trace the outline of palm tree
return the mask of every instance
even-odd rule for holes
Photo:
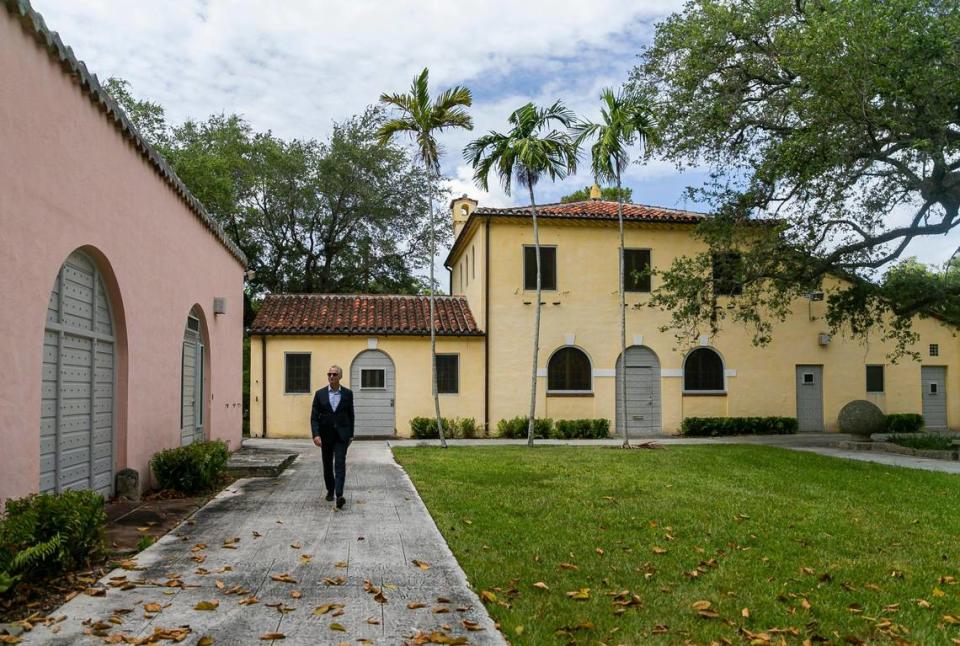
[[[624,447],[629,447],[626,408],[626,340],[625,311],[623,202],[621,175],[630,163],[629,147],[638,141],[643,146],[654,143],[657,139],[652,112],[648,102],[640,96],[621,91],[615,94],[612,89],[608,88],[601,92],[602,108],[602,123],[597,124],[586,121],[579,122],[573,129],[577,134],[576,142],[578,146],[589,137],[596,137],[596,141],[591,148],[592,171],[598,183],[605,180],[615,182],[618,198],[619,252],[619,284],[621,359],[622,372],[619,397],[622,403],[620,413]]]
[[[495,171],[505,191],[509,196],[513,179],[528,190],[531,207],[536,265],[536,303],[533,336],[533,352],[531,374],[531,392],[528,422],[528,444],[533,446],[541,306],[541,271],[538,223],[534,187],[545,174],[553,181],[576,171],[577,146],[567,131],[575,121],[575,114],[558,101],[548,108],[541,108],[529,103],[514,111],[508,119],[511,129],[506,135],[492,131],[467,145],[463,155],[474,167],[474,181],[484,191],[488,190],[488,180],[491,170]],[[561,125],[565,130],[550,129],[553,124]]]
[[[443,92],[431,102],[428,86],[429,69],[425,68],[414,78],[409,94],[380,94],[380,102],[397,109],[400,115],[383,123],[378,133],[380,143],[385,144],[398,134],[407,134],[414,140],[417,150],[417,155],[424,166],[428,179],[428,187],[430,218],[430,289],[429,293],[432,389],[437,427],[441,446],[447,447],[442,422],[437,385],[435,315],[435,248],[434,195],[435,185],[440,177],[440,161],[441,149],[437,142],[436,135],[446,129],[461,128],[472,130],[474,124],[464,108],[472,105],[472,97],[469,88],[457,86]]]

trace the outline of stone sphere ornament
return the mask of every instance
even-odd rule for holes
[[[882,411],[873,403],[865,400],[855,400],[844,405],[838,416],[838,424],[841,432],[856,435],[860,441],[870,441],[870,434],[883,432],[885,425],[885,417]]]

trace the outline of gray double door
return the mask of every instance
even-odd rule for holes
[[[823,408],[823,365],[796,365],[796,393],[798,430],[802,432],[821,432],[825,430]]]
[[[921,366],[922,406],[925,427],[930,429],[943,430],[947,429],[946,375],[946,367],[940,366]]]
[[[616,371],[616,414],[617,424],[614,433],[622,433],[623,399],[623,380],[626,379],[626,423],[628,435],[635,436],[658,434],[662,433],[661,413],[661,391],[660,387],[661,375],[660,365],[657,355],[649,348],[642,346],[632,346],[626,349],[625,373],[622,360],[618,360]]]
[[[350,374],[350,382],[354,395],[355,427],[355,437],[391,437],[395,435],[395,403],[396,381],[395,366],[389,356],[378,350],[368,350],[359,354],[352,363]]]
[[[85,254],[76,251],[62,265],[50,294],[44,338],[41,391],[40,464],[39,491],[58,492],[70,489],[90,489],[107,496],[112,493],[114,460],[115,342],[112,312],[103,282],[95,263]]]

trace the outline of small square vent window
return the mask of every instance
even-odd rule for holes
[[[814,382],[814,374],[812,373],[804,373],[803,376],[803,383],[806,384],[813,384]]]
[[[937,344],[930,344],[929,347],[929,356],[934,357],[939,356],[939,345]]]

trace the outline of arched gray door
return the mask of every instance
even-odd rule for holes
[[[181,362],[181,446],[204,440],[203,431],[203,414],[205,395],[203,388],[204,360],[204,348],[201,337],[200,320],[191,314],[187,320],[183,338]]]
[[[350,385],[354,394],[355,422],[355,437],[382,437],[395,435],[395,367],[389,356],[378,350],[368,350],[359,354],[352,363],[350,374]]]
[[[45,328],[41,393],[40,464],[40,492],[57,492],[70,489],[91,489],[106,496],[111,495],[113,486],[114,440],[115,341],[112,313],[100,273],[92,260],[83,252],[75,252],[62,264],[50,295]]]
[[[656,434],[662,433],[660,384],[661,378],[660,364],[657,356],[650,348],[643,346],[632,346],[626,349],[626,417],[628,434],[634,436]],[[617,405],[616,412],[617,424],[614,430],[616,434],[622,433],[621,417],[623,408],[621,404],[623,396],[622,381],[624,377],[623,362],[618,360],[616,372],[616,397]]]

